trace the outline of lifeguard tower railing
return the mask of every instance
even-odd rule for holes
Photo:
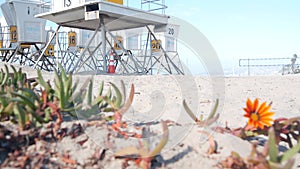
[[[140,0],[140,4],[138,0],[124,0],[123,6],[124,5],[126,5],[128,7],[138,8],[146,11],[159,13],[164,14],[165,14],[165,10],[167,9],[167,4],[166,6],[165,0]]]
[[[165,4],[165,0],[141,0],[141,9],[146,10],[151,12],[154,11],[158,11],[162,13],[160,14],[165,14],[165,10],[167,7]]]

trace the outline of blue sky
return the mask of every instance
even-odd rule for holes
[[[189,1],[175,0],[165,0],[169,7],[167,10],[167,14],[182,18],[197,27],[207,38],[213,46],[217,53],[222,63],[225,68],[238,64],[238,58],[254,58],[287,57],[291,57],[294,53],[299,54],[300,42],[300,14],[299,9],[300,5],[300,1],[296,0],[289,0],[285,1],[279,0],[248,0],[244,1],[238,0],[228,0],[224,1],[216,0],[193,0]]]
[[[198,30],[204,34],[216,51],[222,63],[224,68],[229,68],[238,64],[238,59],[243,58],[291,57],[294,53],[299,54],[300,42],[300,0],[289,0],[285,1],[281,0],[243,0],[228,0],[224,1],[218,0],[192,0],[188,1],[178,0],[165,0],[167,7],[166,14],[178,17],[194,25]],[[134,3],[138,0],[130,0],[129,3]],[[195,63],[192,59],[189,63]],[[0,0],[1,4],[5,0]]]

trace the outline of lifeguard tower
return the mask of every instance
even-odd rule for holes
[[[29,8],[35,9],[35,12],[30,12],[30,22],[21,21],[24,23],[36,23],[32,25],[34,26],[23,28],[17,25],[27,25],[9,21],[7,22],[12,31],[15,24],[18,34],[16,46],[10,37],[8,48],[0,49],[8,54],[2,55],[2,60],[6,62],[17,62],[37,68],[51,71],[57,67],[57,62],[64,66],[67,72],[102,74],[108,73],[113,63],[114,73],[121,74],[184,74],[177,51],[177,38],[179,26],[167,23],[169,18],[165,13],[166,6],[164,0],[140,0],[140,9],[137,8],[136,1],[110,0],[52,0],[50,5],[41,1],[7,0],[3,5],[2,11],[5,11],[7,5],[11,7],[12,14],[4,14],[6,20],[13,20],[9,18],[17,18],[17,20],[25,20],[22,16],[28,13],[23,4],[33,4]],[[56,29],[44,31],[46,20],[52,21],[58,25]],[[35,46],[28,51],[29,56],[18,53],[24,44]],[[16,8],[20,2],[24,6]],[[22,35],[27,37],[26,41],[23,41]],[[7,35],[13,36],[10,30]],[[20,61],[22,57],[25,61]]]
[[[13,62],[21,64],[33,65],[40,54],[41,50],[45,46],[47,33],[45,30],[46,20],[33,17],[38,14],[46,12],[50,10],[50,4],[37,0],[26,1],[24,0],[7,0],[1,5],[1,9],[6,21],[7,25],[0,28],[0,49],[1,53],[0,57],[3,62]],[[44,54],[43,61],[42,65],[49,64],[53,64],[50,58]],[[47,68],[48,66],[44,67]]]
[[[125,5],[122,0],[95,1],[87,0],[70,0],[66,1],[52,0],[52,11],[37,15],[36,17],[52,21],[59,25],[52,37],[54,38],[61,27],[67,27],[80,30],[76,39],[84,39],[88,40],[84,44],[76,45],[80,52],[76,57],[68,58],[63,58],[65,67],[67,71],[76,73],[85,72],[106,73],[108,70],[108,66],[111,61],[112,55],[116,66],[116,73],[125,74],[146,74],[153,73],[153,68],[162,69],[169,74],[184,74],[180,64],[172,62],[177,55],[171,55],[166,51],[163,43],[156,37],[155,33],[164,34],[173,26],[168,24],[168,17],[163,13],[154,13],[152,8],[144,9],[145,10],[130,7]],[[145,5],[154,5],[157,10],[163,11],[166,6],[160,0],[152,1],[141,0],[141,8]],[[140,52],[134,52],[133,47],[135,42],[139,43],[138,48]],[[40,64],[39,60],[43,58],[43,51],[35,65],[36,67]],[[86,39],[84,34],[89,34]],[[173,31],[171,35],[176,35]],[[71,61],[73,63],[66,63]],[[50,40],[47,45],[50,44]],[[155,55],[152,53],[158,53]]]

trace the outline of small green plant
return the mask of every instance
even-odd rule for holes
[[[277,169],[281,168],[288,169],[292,168],[292,167],[294,163],[294,159],[291,158],[300,151],[300,143],[299,143],[292,148],[283,153],[279,153],[278,148],[279,143],[278,142],[276,139],[276,134],[274,128],[271,128],[269,131],[269,138],[267,146],[269,159],[269,164],[272,169]],[[286,164],[282,164],[285,162],[286,162]]]
[[[16,92],[11,92],[12,96],[13,96],[10,100],[10,104],[14,105],[13,106],[11,111],[14,112],[13,117],[14,117],[13,121],[19,123],[22,129],[26,128],[27,127],[34,126],[38,127],[45,123],[49,122],[51,118],[51,110],[48,106],[44,105],[43,106],[43,101],[39,95],[32,90],[30,89],[23,89]]]
[[[110,87],[107,95],[103,96],[99,96],[95,99],[96,103],[98,103],[103,112],[103,119],[107,120],[108,121],[113,121],[112,128],[121,135],[125,138],[128,138],[129,136],[127,132],[121,130],[121,128],[126,128],[127,126],[126,122],[122,120],[124,113],[127,112],[131,105],[133,101],[134,95],[134,86],[132,83],[130,91],[129,96],[126,101],[126,98],[125,85],[123,81],[121,81],[123,93],[122,95],[120,91],[118,88],[115,84],[111,83],[110,84],[114,90],[114,95]],[[113,116],[106,116],[107,111],[108,112],[113,112]],[[134,134],[135,137],[139,137],[139,134]],[[102,93],[102,88],[101,91]]]
[[[77,81],[74,85],[73,83],[73,79],[72,74],[67,75],[65,71],[61,65],[59,65],[60,70],[60,74],[57,70],[55,70],[55,74],[54,85],[55,85],[54,90],[54,97],[55,97],[61,111],[62,112],[67,112],[72,115],[75,116],[74,112],[76,109],[74,103],[74,102],[72,99],[77,87],[78,83]]]
[[[218,120],[219,116],[219,114],[216,115],[217,110],[219,102],[219,100],[217,99],[214,106],[209,115],[207,118],[208,119],[203,119],[203,115],[201,115],[198,119],[188,106],[185,100],[183,101],[183,105],[185,110],[188,114],[196,123],[198,125],[202,127],[208,126],[212,124]]]
[[[17,70],[12,66],[13,73],[10,73],[7,65],[5,65],[5,73],[2,69],[0,75],[1,82],[0,101],[0,119],[5,120],[11,120],[19,125],[22,130],[27,128],[31,126],[40,126],[41,124],[50,120],[50,112],[46,107],[42,108],[42,101],[39,94],[35,91],[33,85],[31,85],[25,73],[23,73],[21,69]],[[45,109],[45,111],[41,111],[41,109]]]
[[[294,147],[293,142],[293,141],[299,143],[300,141],[300,117],[295,117],[291,118],[279,118],[275,120],[273,125],[275,133],[276,140],[279,140],[288,143],[288,144],[290,148]],[[265,133],[267,132],[263,132],[261,133]]]
[[[267,106],[266,102],[259,104],[258,98],[252,102],[249,98],[246,104],[246,108],[243,109],[246,111],[245,117],[249,119],[247,124],[243,127],[232,129],[226,126],[225,128],[220,127],[216,127],[215,130],[221,132],[226,132],[234,135],[239,137],[243,139],[247,139],[261,135],[268,136],[270,128],[274,128],[275,136],[277,141],[279,142],[281,141],[287,143],[291,149],[293,147],[295,142],[299,143],[300,137],[300,117],[284,118],[278,118],[274,120],[273,119],[274,112],[270,111],[272,103],[268,104]]]
[[[245,159],[239,156],[237,152],[232,152],[230,156],[226,159],[221,162],[222,167],[229,168],[250,168],[285,169],[289,169],[293,167],[295,160],[294,162],[293,156],[299,152],[300,148],[300,117],[286,118],[278,118],[274,120],[273,119],[274,112],[270,111],[272,102],[267,105],[265,101],[260,105],[258,99],[256,99],[252,102],[249,98],[246,103],[246,107],[243,109],[246,113],[244,117],[248,118],[248,123],[244,127],[240,127],[235,129],[231,129],[227,126],[224,128],[220,127],[216,127],[215,131],[221,132],[225,132],[230,133],[243,139],[248,139],[262,135],[268,136],[268,139],[264,146],[264,148],[261,152],[257,150],[257,145],[253,143],[253,147],[249,157]],[[280,142],[288,143],[290,149],[284,152],[280,152],[279,149]]]
[[[279,152],[278,148],[279,144],[277,140],[276,141],[275,131],[273,127],[271,127],[268,132],[269,132],[268,137],[269,135],[268,140],[265,144],[263,151],[261,152],[257,150],[257,145],[253,144],[252,150],[248,158],[242,158],[238,153],[234,152],[231,153],[231,155],[221,162],[222,167],[227,168],[248,168],[253,169],[257,168],[280,169],[291,169],[293,166],[295,161],[292,157],[299,152],[300,148],[300,143],[285,152]]]
[[[146,143],[146,145],[142,145],[141,143],[141,147],[136,147],[132,146],[122,149],[115,153],[115,157],[118,158],[124,158],[127,160],[134,160],[137,166],[138,166],[144,169],[149,169],[151,165],[151,162],[154,157],[159,154],[166,144],[168,142],[169,134],[168,128],[166,122],[162,121],[161,124],[162,124],[163,134],[161,139],[157,146],[152,150],[150,150],[148,145],[151,143]]]

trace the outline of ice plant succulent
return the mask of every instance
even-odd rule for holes
[[[274,112],[269,111],[271,107],[271,104],[267,105],[266,106],[266,102],[264,102],[260,105],[259,106],[259,102],[257,98],[256,98],[253,103],[248,97],[248,99],[246,103],[246,108],[244,108],[244,111],[247,113],[243,116],[250,119],[248,121],[248,126],[251,127],[257,128],[264,129],[265,126],[270,127],[274,121],[272,117],[274,114]]]
[[[169,132],[167,124],[165,121],[161,121],[163,132],[161,140],[159,142],[154,149],[150,150],[149,147],[142,144],[140,144],[140,147],[131,146],[127,147],[124,148],[115,153],[114,156],[117,158],[124,158],[127,160],[134,160],[137,166],[143,169],[147,169],[151,168],[151,162],[154,157],[161,153],[162,149],[164,148],[168,141],[169,137]],[[151,142],[146,142],[147,145],[151,144],[149,143]]]
[[[197,118],[190,108],[188,106],[185,100],[183,100],[183,105],[185,110],[188,114],[197,124],[198,125],[201,127],[209,126],[218,120],[219,116],[219,114],[216,114],[219,103],[219,99],[216,99],[216,100],[215,104],[208,117],[204,120],[202,115],[201,114],[200,118]]]
[[[241,157],[237,152],[232,152],[231,155],[221,162],[221,168],[238,168],[261,169],[288,169],[295,168],[294,163],[295,165],[295,158],[292,158],[299,152],[300,148],[300,143],[298,143],[292,148],[291,148],[284,152],[280,152],[278,148],[279,144],[276,140],[276,132],[273,126],[268,129],[268,140],[265,144],[263,149],[259,149],[258,150],[256,142],[252,144],[252,151],[251,151],[249,156],[246,158]]]

